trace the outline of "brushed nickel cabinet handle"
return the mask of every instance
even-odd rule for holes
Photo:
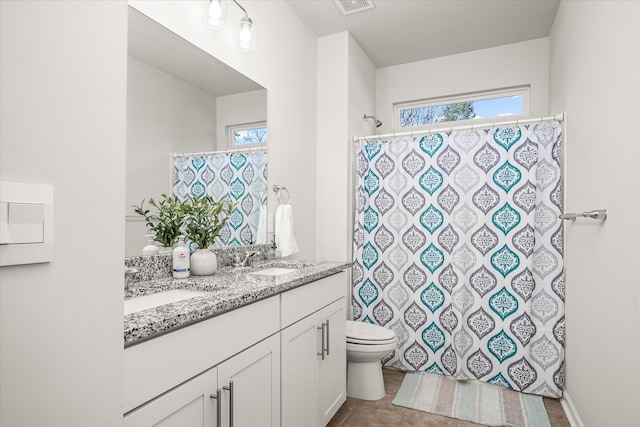
[[[234,385],[233,381],[229,381],[229,386],[224,386],[223,389],[229,391],[229,427],[233,427],[234,415]]]
[[[321,351],[316,355],[320,355],[323,361],[325,358],[325,344],[326,346],[325,337],[325,332],[326,326],[324,322],[320,325],[322,326],[317,327],[318,330],[321,330]]]
[[[221,403],[221,389],[217,389],[217,393],[215,395],[213,394],[210,395],[210,398],[216,399],[216,412],[217,410],[216,417],[216,427],[221,427],[221,410],[222,412]]]
[[[329,350],[330,336],[329,323],[329,319],[327,319],[326,324],[326,355],[328,356],[330,355]]]

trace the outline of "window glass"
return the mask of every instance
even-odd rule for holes
[[[231,126],[229,128],[229,138],[231,147],[241,146],[264,145],[267,143],[268,135],[266,123],[259,123],[257,124],[250,124]]]
[[[396,104],[396,116],[400,127],[420,126],[455,121],[502,117],[507,116],[524,116],[528,114],[528,97],[529,87],[506,90],[495,91],[478,94],[445,98],[440,98],[436,100],[425,100],[406,103]]]

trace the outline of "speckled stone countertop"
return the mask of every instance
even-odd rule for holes
[[[161,278],[133,283],[125,293],[125,299],[147,295],[168,290],[183,289],[209,292],[210,294],[168,304],[124,315],[124,344],[125,348],[189,325],[221,314],[294,288],[337,273],[349,267],[349,263],[331,262],[284,261],[263,261],[251,267],[239,268],[221,268],[211,276],[191,276],[185,279]],[[297,271],[277,276],[268,276],[249,273],[272,267],[287,268],[295,268]]]

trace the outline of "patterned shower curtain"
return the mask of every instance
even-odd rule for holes
[[[561,126],[557,121],[542,121],[533,125],[502,128],[489,128],[429,134],[422,137],[355,143],[356,190],[356,206],[354,233],[353,294],[354,318],[391,328],[399,339],[395,354],[386,363],[402,369],[434,372],[462,379],[476,379],[516,390],[552,397],[561,397],[564,380],[564,284],[562,223],[560,219],[562,196],[560,160]]]
[[[173,193],[178,199],[183,200],[189,196],[199,198],[206,194],[211,196],[216,200],[226,200],[230,202],[239,202],[238,206],[233,210],[228,221],[222,229],[213,246],[235,246],[253,243],[266,243],[266,231],[263,237],[263,241],[259,241],[257,233],[261,210],[265,210],[262,217],[266,219],[267,188],[267,152],[236,153],[218,154],[205,156],[177,157],[174,162],[174,172]]]

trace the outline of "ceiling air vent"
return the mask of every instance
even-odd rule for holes
[[[346,15],[374,8],[375,6],[372,0],[334,0],[337,5],[344,15]]]

